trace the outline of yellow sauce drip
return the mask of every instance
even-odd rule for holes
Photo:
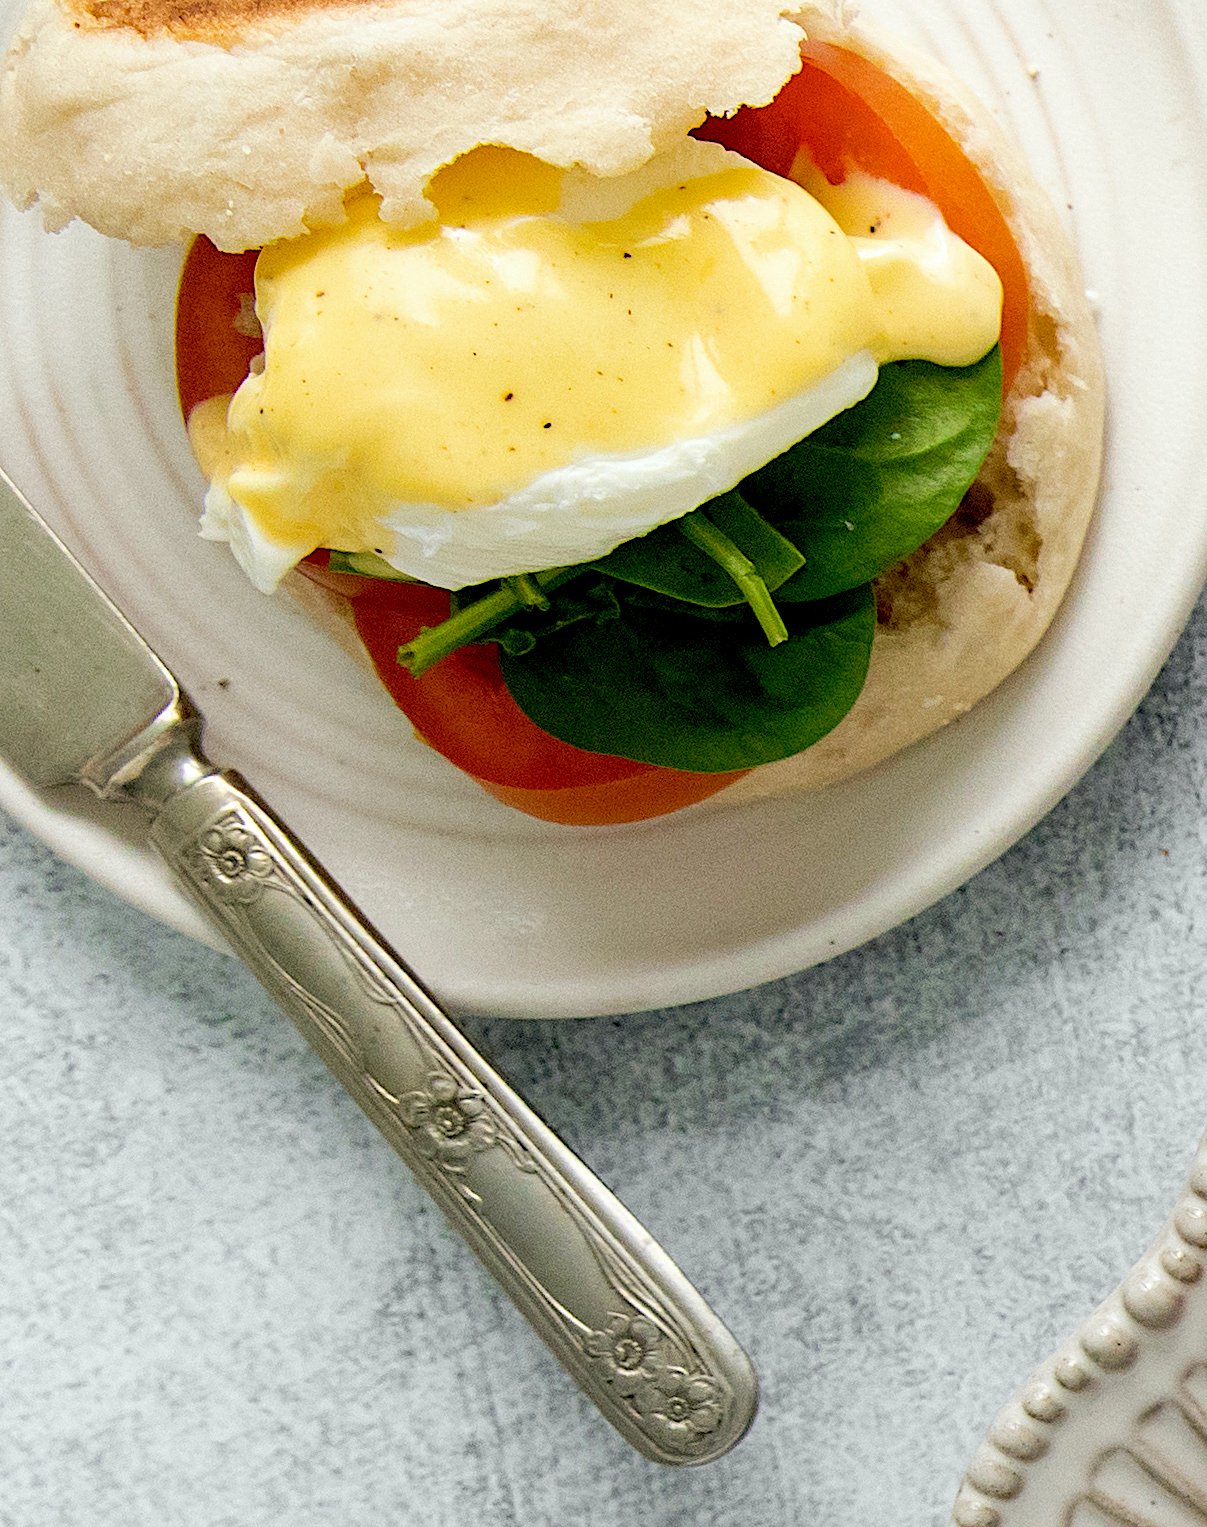
[[[951,233],[935,206],[924,197],[853,169],[839,186],[831,186],[805,155],[793,166],[792,177],[824,206],[853,245],[868,277],[890,353],[879,359],[923,358],[947,366],[968,366],[983,356],[997,340],[1000,331],[1001,283],[992,267],[966,243]]]

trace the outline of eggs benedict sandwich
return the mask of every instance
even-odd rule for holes
[[[143,243],[187,242],[177,326],[179,392],[206,488],[200,532],[227,545],[260,590],[287,588],[373,665],[421,737],[507,803],[556,822],[636,820],[705,798],[822,785],[873,763],[969,709],[1022,659],[1046,628],[1072,573],[1096,493],[1104,406],[1099,354],[1077,269],[1058,221],[984,111],[941,72],[824,5],[757,0],[583,4],[555,14],[517,0],[299,6],[280,0],[35,0],[0,79],[0,179],[18,205],[39,204],[49,227],[80,216],[103,232]]]

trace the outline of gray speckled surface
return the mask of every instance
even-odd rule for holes
[[[453,1237],[369,1126],[238,966],[150,922],[51,857],[18,826],[0,823],[0,1162],[0,1522],[6,1527],[341,1527],[375,1521],[436,1527],[634,1523],[923,1527],[944,1520],[964,1462],[1009,1390],[1113,1285],[1168,1212],[1207,1116],[1207,1029],[1205,1024],[1207,607],[1201,606],[1152,693],[1114,746],[1066,801],[1004,859],[917,920],[826,966],[745,994],[670,1012],[566,1024],[473,1021],[471,1034],[685,1264],[754,1355],[764,1379],[764,1408],[753,1432],[728,1459],[693,1472],[670,1472],[638,1459],[604,1426]]]

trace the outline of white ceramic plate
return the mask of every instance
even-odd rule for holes
[[[1118,0],[1109,9],[1045,1],[929,0],[870,0],[863,10],[951,63],[1007,121],[1074,229],[1099,306],[1112,390],[1105,495],[1075,585],[1059,619],[1033,660],[969,717],[868,775],[809,799],[696,809],[651,825],[580,831],[535,823],[498,805],[420,746],[375,683],[285,605],[254,593],[222,548],[201,543],[193,532],[201,488],[176,414],[171,367],[172,298],[179,254],[136,252],[77,227],[49,238],[33,216],[0,215],[0,460],[172,665],[207,716],[210,754],[247,774],[435,989],[455,1008],[544,1017],[635,1010],[707,998],[807,967],[878,934],[944,895],[1016,840],[1073,784],[1133,709],[1173,644],[1207,572],[1207,482],[1202,441],[1207,413],[1207,195],[1204,25],[1190,0]],[[66,794],[41,800],[0,773],[0,802],[64,856],[157,917],[200,937],[208,936],[142,843],[140,822],[125,811]],[[7,35],[18,7],[4,0]]]

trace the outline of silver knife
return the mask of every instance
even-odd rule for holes
[[[650,1459],[669,1464],[696,1464],[718,1457],[743,1437],[757,1409],[757,1379],[747,1356],[694,1287],[632,1215],[485,1061],[341,890],[238,775],[213,768],[200,749],[202,720],[165,666],[0,472],[0,627],[5,637],[0,669],[0,755],[38,788],[81,781],[103,798],[133,800],[149,815],[149,836],[180,881],[384,1135],[586,1393],[624,1437]]]

